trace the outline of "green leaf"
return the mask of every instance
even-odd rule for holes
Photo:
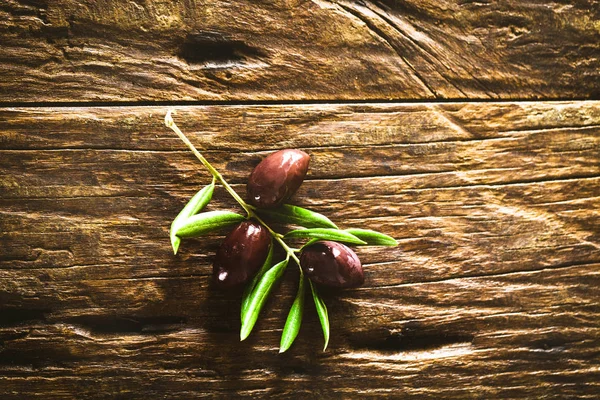
[[[298,334],[301,324],[304,310],[305,288],[305,282],[306,278],[302,275],[300,277],[298,291],[287,318],[282,334],[280,345],[280,353],[286,352],[293,343]]]
[[[213,179],[212,183],[208,185],[196,193],[188,202],[173,221],[170,228],[170,238],[174,253],[176,255],[181,241],[181,240],[175,233],[184,222],[191,216],[197,213],[205,207],[209,203],[212,198],[215,186],[215,180]]]
[[[247,309],[248,305],[250,301],[250,296],[252,293],[261,277],[266,273],[271,266],[274,250],[273,241],[271,237],[271,242],[267,256],[261,268],[248,285],[245,288],[244,292],[242,296],[241,311],[241,318],[243,322],[243,317]]]
[[[285,204],[280,207],[270,210],[256,210],[261,214],[271,217],[279,221],[299,225],[308,228],[330,228],[337,229],[337,226],[325,216],[319,213],[293,205]]]
[[[227,211],[211,211],[194,215],[185,220],[185,222],[176,230],[176,235],[182,238],[200,236],[205,234],[231,225],[245,220],[245,217],[239,214]]]
[[[268,297],[274,285],[282,275],[288,263],[289,259],[285,259],[268,270],[262,277],[251,294],[247,308],[243,314],[240,335],[240,340],[243,341],[249,336]]]
[[[324,336],[324,342],[325,340],[323,351],[325,351],[328,345],[330,333],[330,328],[329,323],[328,312],[325,304],[318,294],[315,287],[313,283],[309,280],[313,298],[318,316],[321,324]]]
[[[175,255],[176,255],[181,242],[181,238],[177,237],[174,233],[170,235],[170,238],[173,250]],[[171,229],[173,229],[172,227]]]
[[[295,238],[312,238],[330,240],[355,244],[367,244],[364,241],[345,231],[327,228],[313,228],[309,229],[300,229],[291,231],[284,235],[284,238],[294,239]]]
[[[369,245],[392,246],[397,246],[398,242],[392,237],[376,231],[372,230],[363,229],[355,228],[350,229],[346,229],[345,231],[351,234],[364,241]]]

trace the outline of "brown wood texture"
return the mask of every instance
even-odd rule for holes
[[[296,344],[282,356],[277,351],[281,330],[296,287],[297,272],[290,268],[247,342],[239,343],[239,296],[223,294],[210,287],[210,264],[221,235],[184,242],[178,256],[171,254],[167,229],[180,207],[210,176],[162,122],[167,107],[0,108],[0,391],[4,398],[200,398],[204,397],[345,398],[597,398],[600,390],[600,101],[562,102],[235,106],[176,107],[175,120],[210,161],[241,191],[253,166],[270,151],[286,147],[302,148],[312,155],[310,174],[292,201],[325,214],[342,227],[371,227],[400,239],[398,248],[358,248],[367,275],[362,288],[325,294],[332,326],[331,347],[323,353],[320,327],[311,301],[307,298],[307,312]],[[235,203],[219,189],[209,209],[236,209]]]
[[[0,102],[31,102],[222,100],[475,99],[595,99],[600,93],[600,8],[596,0],[519,1],[515,0],[489,1],[390,0],[378,1],[224,1],[154,0],[140,1],[4,0],[0,6]]]

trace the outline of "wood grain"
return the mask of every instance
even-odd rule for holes
[[[282,1],[149,1],[68,0],[52,1],[6,0],[0,7],[0,102],[163,101],[283,100],[496,99],[597,99],[600,93],[600,31],[598,25],[600,11],[595,0],[563,1],[440,1],[420,0],[348,1],[344,0]]]
[[[210,264],[221,235],[183,242],[179,256],[172,256],[167,231],[170,222],[185,202],[209,177],[173,134],[162,125],[166,107],[0,108],[0,390],[5,398],[197,398],[208,397],[343,398],[384,397],[429,398],[596,398],[599,391],[600,229],[600,102],[579,102],[233,106],[176,107],[175,119],[198,147],[242,193],[250,169],[268,152],[285,147],[303,148],[312,155],[311,171],[293,202],[326,214],[342,227],[362,226],[378,229],[401,240],[398,249],[358,248],[366,270],[366,284],[359,289],[325,294],[332,325],[331,349],[322,354],[320,326],[310,305],[297,342],[287,354],[277,355],[279,335],[295,289],[298,273],[290,268],[248,342],[239,343],[239,295],[220,293],[210,286]],[[235,209],[235,205],[221,189],[209,207]]]

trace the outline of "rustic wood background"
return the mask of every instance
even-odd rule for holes
[[[352,1],[179,1],[5,0],[0,5],[0,391],[3,399],[268,397],[295,398],[599,398],[600,392],[600,9],[597,0],[516,1],[416,0]],[[204,154],[241,192],[252,167],[268,152],[290,146],[312,154],[311,169],[294,202],[325,214],[342,227],[371,227],[400,239],[398,248],[358,248],[367,275],[364,287],[325,295],[332,325],[330,349],[323,353],[320,326],[310,300],[299,337],[287,354],[278,354],[279,335],[296,288],[297,273],[290,269],[247,342],[239,343],[239,297],[216,292],[209,284],[212,258],[221,237],[185,241],[177,257],[171,253],[167,227],[188,198],[211,178],[162,121],[168,108],[175,110],[175,120]],[[229,196],[219,189],[210,208],[236,208]]]

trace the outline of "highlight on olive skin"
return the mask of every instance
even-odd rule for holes
[[[267,256],[271,240],[271,237],[267,229],[258,223],[249,220],[241,223],[228,234],[225,238],[217,252],[213,265],[213,279],[216,286],[222,289],[226,289],[240,286],[254,276],[261,267]]]
[[[271,154],[261,161],[254,169],[250,176],[247,186],[247,193],[249,203],[259,208],[273,208],[279,206],[291,197],[298,189],[302,183],[307,173],[311,156],[301,150],[291,149],[284,149]]]
[[[307,277],[314,282],[321,285],[336,288],[351,288],[361,286],[364,282],[364,273],[360,260],[354,251],[343,244],[332,241],[319,241],[306,247],[302,252],[300,259],[301,267]]]

